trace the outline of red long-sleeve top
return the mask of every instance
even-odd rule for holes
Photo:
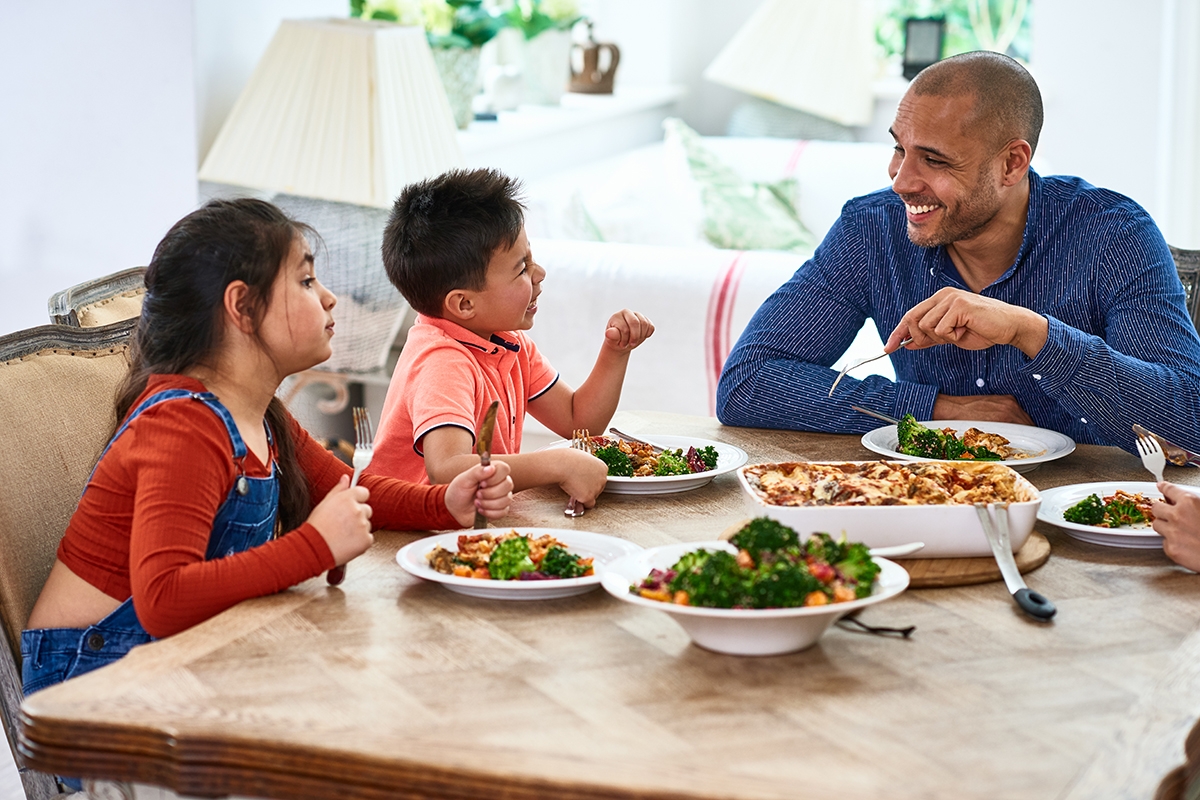
[[[132,595],[139,620],[150,634],[159,638],[184,630],[246,599],[275,593],[336,566],[331,552],[317,530],[309,522],[259,547],[211,561],[204,560],[212,524],[239,473],[232,454],[232,444],[224,424],[205,403],[174,400],[157,404],[135,418],[97,465],[59,546],[57,557],[76,574],[112,598],[123,601]],[[462,527],[445,507],[445,486],[418,485],[381,476],[364,476],[359,483],[369,489],[373,529],[436,530]],[[300,468],[306,478],[314,505],[351,469],[310,438],[293,418],[291,426]],[[180,375],[155,375],[131,409],[156,392],[177,388],[198,392],[206,391],[199,381]],[[249,451],[241,465],[247,477],[270,477],[270,468]]]

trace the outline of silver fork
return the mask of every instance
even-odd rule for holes
[[[363,470],[370,464],[373,456],[373,432],[369,413],[365,407],[354,407],[352,413],[355,430],[356,442],[352,459],[352,465],[354,470],[350,486],[356,486]],[[346,565],[339,565],[328,571],[327,576],[327,584],[336,586],[343,582],[346,572]]]
[[[591,453],[592,449],[589,430],[583,429],[574,429],[572,435],[570,446],[573,449]],[[582,502],[576,500],[572,497],[564,510],[564,515],[573,518],[583,516],[585,512],[585,508]]]
[[[1157,482],[1163,482],[1163,473],[1166,460],[1164,452],[1156,439],[1150,436],[1137,436],[1137,443],[1138,449],[1144,467],[1155,476]]]
[[[859,360],[846,365],[838,374],[827,396],[831,398],[834,391],[844,376],[850,371],[868,363],[878,360],[886,356],[890,355],[890,353],[884,352],[879,355]],[[902,348],[913,341],[913,337],[907,337],[901,341],[897,349]]]

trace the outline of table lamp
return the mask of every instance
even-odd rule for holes
[[[462,165],[463,160],[450,107],[423,30],[374,20],[349,19],[283,20],[220,131],[198,173],[202,180],[374,207],[389,207],[404,185]]]
[[[765,0],[703,73],[706,79],[773,102],[849,126],[866,124],[871,121],[874,101],[871,85],[879,70],[874,47],[874,5],[872,0]]]

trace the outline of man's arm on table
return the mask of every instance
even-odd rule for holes
[[[937,387],[907,382],[893,382],[879,375],[860,380],[846,376],[839,384],[833,398],[827,397],[837,373],[829,368],[848,348],[867,317],[870,280],[861,250],[847,234],[848,223],[844,217],[836,223],[811,260],[763,303],[746,327],[724,365],[717,392],[717,417],[727,425],[833,432],[866,432],[879,426],[878,421],[850,409],[851,403],[895,416],[907,412],[928,419],[938,392]]]

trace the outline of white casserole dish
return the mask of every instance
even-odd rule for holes
[[[835,537],[845,536],[850,541],[861,541],[869,547],[885,547],[917,541],[926,543],[924,548],[908,557],[928,558],[992,557],[992,551],[980,525],[976,509],[968,504],[845,506],[828,505],[784,506],[769,504],[746,471],[770,465],[745,465],[736,472],[752,515],[770,517],[796,530],[802,538],[814,532],[825,532]],[[1023,476],[1000,464],[944,462],[958,468],[973,470],[1000,470],[1011,472],[1017,495],[1026,499],[1008,504],[1010,541],[1014,554],[1022,547],[1033,529],[1041,502],[1039,491]],[[851,466],[874,462],[787,462],[796,464],[815,463]],[[911,467],[914,463],[894,461],[888,464]]]

